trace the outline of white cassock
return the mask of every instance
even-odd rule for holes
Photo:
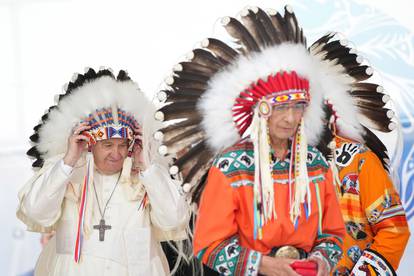
[[[104,217],[106,225],[110,225],[111,229],[105,231],[104,241],[99,241],[99,231],[92,226],[99,224],[101,216],[95,195],[89,192],[87,205],[91,209],[89,223],[89,234],[85,235],[82,245],[81,261],[75,264],[74,257],[74,250],[76,238],[81,187],[85,173],[85,166],[73,169],[63,164],[62,159],[53,159],[46,163],[25,186],[19,193],[20,205],[17,213],[19,218],[27,224],[29,230],[42,232],[56,230],[55,237],[47,244],[39,258],[36,268],[36,275],[47,276],[51,275],[58,276],[68,275],[81,276],[97,275],[102,276],[128,276],[169,275],[169,270],[167,261],[160,244],[161,240],[182,239],[188,217],[188,209],[184,199],[178,192],[178,187],[164,170],[156,165],[152,165],[145,171],[140,180],[132,181],[130,177],[126,177],[122,174],[115,189],[119,174],[111,175],[101,175],[95,170],[94,181],[101,211],[108,202]],[[146,191],[149,203],[146,207],[141,206]],[[113,190],[112,199],[108,200]]]

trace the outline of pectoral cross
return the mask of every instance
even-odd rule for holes
[[[99,225],[94,225],[93,228],[99,230],[99,241],[104,241],[105,233],[105,231],[111,229],[111,226],[105,224],[105,220],[103,219],[101,219]]]

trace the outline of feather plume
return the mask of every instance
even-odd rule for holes
[[[278,34],[274,27],[273,26],[272,22],[269,16],[265,11],[260,8],[256,7],[255,10],[256,15],[258,20],[260,21],[263,26],[263,28],[270,40],[270,45],[275,45],[280,44],[280,39],[278,38]]]
[[[267,46],[271,45],[271,39],[267,33],[263,25],[259,19],[257,17],[255,12],[250,8],[247,8],[242,11],[241,15],[241,19],[245,26],[256,42],[256,44],[263,48]]]
[[[212,38],[208,38],[204,40],[203,40],[201,46],[208,49],[216,55],[223,64],[228,64],[233,60],[239,55],[238,52],[223,42],[217,39]]]
[[[360,111],[360,119],[363,125],[370,128],[375,129],[382,132],[389,132],[393,130],[392,126],[393,126],[392,118],[393,116],[393,111],[388,109],[383,108],[381,109],[373,109],[366,106],[363,107],[359,106],[358,108]]]
[[[269,13],[270,18],[275,31],[277,32],[277,40],[280,41],[279,43],[290,41],[288,39],[286,23],[285,24],[285,19],[282,17],[280,13],[273,10],[270,10]]]
[[[165,144],[161,145],[158,150],[161,155],[174,155],[178,152],[180,152],[184,150],[188,147],[202,140],[203,138],[203,133],[204,132],[201,131],[197,132],[192,135],[184,137],[184,138],[179,140],[174,143],[169,144],[165,145]]]
[[[363,91],[374,92],[378,92],[380,93],[384,91],[383,87],[377,84],[371,83],[360,82],[356,82],[352,84],[352,90]]]
[[[207,151],[199,158],[198,159],[196,163],[190,170],[184,179],[184,184],[187,183],[199,183],[199,182],[202,177],[209,169],[210,168],[213,161],[213,155]]]
[[[190,119],[188,118],[195,119],[200,119],[201,115],[197,112],[193,110],[179,110],[173,111],[175,110],[169,110],[168,112],[158,111],[155,114],[155,119],[162,122],[164,121],[166,122],[171,120],[182,119]]]
[[[183,71],[175,71],[175,75],[180,79],[184,81],[192,81],[201,83],[206,84],[209,78],[209,76],[205,76],[201,74],[189,72]]]
[[[389,160],[389,155],[388,155],[386,146],[383,143],[371,130],[365,127],[364,126],[365,132],[364,139],[368,148],[376,154],[380,160],[385,170],[389,171],[389,167],[387,163],[387,160]]]
[[[181,156],[177,158],[173,165],[170,169],[170,173],[175,174],[181,172],[183,167],[187,164],[191,162],[196,159],[198,159],[201,154],[204,154],[205,150],[207,150],[206,146],[203,140],[197,144],[193,146],[186,152]]]
[[[287,35],[288,41],[299,43],[300,39],[300,28],[298,27],[298,23],[295,14],[294,15],[292,8],[286,4],[285,8],[285,12],[284,16],[285,22],[285,27]]]
[[[238,42],[241,43],[241,44],[247,53],[250,52],[254,51],[258,52],[259,51],[259,47],[257,43],[250,32],[247,30],[245,26],[236,19],[232,17],[224,17],[221,22],[224,27],[229,34]]]
[[[320,38],[311,45],[309,49],[311,53],[315,54],[316,55],[320,53],[325,45],[329,42],[329,40],[335,36],[335,34],[334,32],[330,32]]]
[[[200,123],[201,119],[199,118],[190,119],[184,120],[180,122],[174,123],[168,126],[158,130],[154,133],[154,137],[159,140],[167,139],[171,139],[171,137],[173,137]]]
[[[363,81],[369,78],[373,75],[373,71],[372,68],[366,65],[361,65],[363,66],[359,66],[348,71],[348,74],[356,80],[359,81]]]
[[[200,95],[200,92],[196,91],[183,90],[183,91],[178,92],[166,90],[165,90],[158,92],[157,97],[159,101],[164,103],[179,102],[195,102],[199,99]]]
[[[189,127],[182,132],[174,136],[164,136],[163,142],[163,146],[164,145],[168,147],[178,142],[180,142],[189,137],[194,136],[201,136],[199,135],[202,131],[199,126],[191,126],[193,127]]]
[[[189,62],[180,62],[180,63],[174,66],[173,71],[176,72],[187,72],[196,74],[207,77],[211,77],[217,70],[200,64]]]
[[[221,61],[208,51],[203,49],[195,49],[187,55],[187,58],[193,62],[200,65],[208,67],[212,69],[216,69],[216,70],[224,65]]]
[[[204,82],[203,82],[192,80],[182,79],[178,76],[171,76],[173,77],[168,77],[165,81],[167,85],[176,90],[195,90],[204,91],[208,85]]]

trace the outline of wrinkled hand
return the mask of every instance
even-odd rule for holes
[[[300,275],[296,273],[290,265],[293,262],[297,260],[292,259],[277,257],[262,256],[261,262],[259,268],[259,272],[264,275],[269,276],[300,276]]]
[[[63,159],[64,163],[69,166],[74,167],[79,159],[83,151],[87,150],[87,145],[89,141],[88,137],[84,135],[81,134],[82,132],[90,129],[90,126],[85,122],[76,126],[73,131],[71,135],[70,137],[69,135],[67,146],[67,150],[65,155]]]
[[[143,149],[142,136],[142,128],[137,124],[136,123],[134,130],[134,138],[135,140],[132,152],[133,163],[132,168],[132,174],[136,174],[144,170],[146,165],[144,161]]]
[[[311,255],[308,259],[308,260],[316,262],[318,266],[318,269],[317,276],[328,276],[329,274],[329,269],[327,264],[326,261],[323,260],[322,257],[312,256]]]

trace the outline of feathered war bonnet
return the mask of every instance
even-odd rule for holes
[[[371,125],[385,125],[387,121],[382,122],[376,117],[364,112],[356,106],[352,92],[357,88],[375,86],[362,82],[372,76],[372,69],[360,63],[360,57],[332,33],[323,36],[308,48],[303,33],[291,8],[286,5],[283,16],[272,10],[267,12],[257,7],[246,8],[240,14],[240,20],[232,17],[225,17],[220,21],[232,39],[230,43],[214,38],[202,40],[201,47],[193,50],[188,56],[188,60],[181,62],[174,67],[172,76],[165,80],[168,88],[159,92],[158,99],[165,104],[155,114],[156,119],[162,121],[166,126],[155,133],[155,138],[161,140],[163,144],[159,149],[160,154],[174,155],[178,158],[170,168],[170,174],[182,174],[184,191],[191,192],[193,200],[197,202],[203,189],[207,173],[212,164],[214,157],[224,149],[233,145],[243,137],[250,134],[255,148],[255,163],[256,169],[254,186],[256,206],[262,206],[255,213],[255,226],[260,229],[265,222],[275,216],[273,197],[273,183],[269,169],[269,143],[264,141],[267,137],[266,112],[273,105],[283,102],[287,103],[297,100],[308,102],[308,106],[294,140],[292,157],[295,164],[294,175],[296,184],[291,207],[291,219],[295,222],[299,216],[301,203],[310,198],[306,168],[307,144],[318,147],[322,151],[328,151],[325,141],[327,137],[325,111],[325,98],[329,98],[341,120],[337,121],[338,129],[357,140],[362,141],[366,131],[360,120]]]
[[[35,168],[41,168],[47,159],[65,153],[67,149],[67,143],[69,136],[73,134],[74,127],[81,122],[87,122],[91,128],[86,134],[93,145],[96,141],[113,138],[126,138],[132,141],[135,127],[142,124],[145,113],[149,107],[149,102],[136,83],[131,80],[126,71],[120,70],[116,78],[110,69],[102,69],[96,72],[93,68],[86,68],[84,74],[75,73],[69,83],[64,85],[63,93],[55,96],[55,105],[51,106],[41,118],[39,124],[34,127],[34,133],[30,138],[33,145],[27,153],[31,157],[35,159],[32,165]]]
[[[130,177],[132,164],[130,156],[133,147],[136,127],[143,125],[144,116],[149,110],[150,104],[135,82],[131,80],[126,71],[120,70],[116,78],[110,69],[103,69],[96,71],[88,67],[83,74],[74,74],[71,81],[64,87],[64,93],[56,96],[56,105],[50,107],[42,117],[40,123],[33,128],[35,132],[30,138],[34,146],[26,153],[37,160],[31,165],[35,168],[41,168],[47,159],[66,153],[68,137],[73,134],[74,127],[81,122],[87,122],[91,129],[81,133],[90,138],[89,147],[100,140],[115,138],[129,139],[129,156],[125,159],[120,178],[121,183]],[[75,262],[79,261],[80,255],[82,235],[90,231],[91,206],[93,202],[93,193],[92,186],[94,167],[92,152],[87,152],[86,157],[86,169],[80,195],[79,218],[75,251]]]

